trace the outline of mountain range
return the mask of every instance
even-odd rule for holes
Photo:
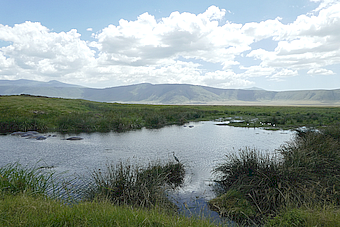
[[[13,95],[26,94],[53,97],[84,99],[93,101],[108,102],[134,103],[155,104],[204,104],[227,105],[319,105],[340,106],[340,89],[330,90],[308,90],[286,91],[269,91],[257,88],[243,89],[223,89],[204,86],[185,84],[153,84],[145,83],[133,85],[113,87],[100,89],[84,87],[76,85],[68,84],[54,80],[47,82],[42,82],[22,79],[20,80],[0,80],[0,95]]]

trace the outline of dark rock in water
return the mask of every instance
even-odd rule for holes
[[[36,131],[28,131],[25,133],[32,134],[40,134]]]
[[[11,133],[11,135],[16,136],[26,137],[34,135],[36,135],[39,133],[35,131],[30,131],[24,132],[18,131],[16,132]]]
[[[39,133],[35,131],[28,131],[26,132],[22,134],[21,133],[21,137],[27,137],[31,136],[36,135]]]
[[[12,136],[22,136],[20,135],[25,134],[25,132],[18,131],[16,132],[11,133]]]
[[[11,135],[16,136],[26,137],[25,138],[25,139],[29,139],[44,140],[48,138],[49,137],[51,136],[46,137],[46,136],[39,135],[39,133],[35,131],[30,131],[24,132],[18,131],[16,132],[11,133]]]
[[[44,140],[48,138],[44,136],[43,136],[38,136],[34,139],[39,140]]]
[[[70,137],[65,140],[82,140],[83,138],[82,137],[74,136],[75,137]]]
[[[30,135],[28,136],[24,136],[26,140],[27,139],[35,139],[39,136],[37,135]]]

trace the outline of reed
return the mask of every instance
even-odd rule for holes
[[[183,164],[179,163],[168,162],[164,164],[160,162],[150,163],[146,166],[133,165],[128,162],[120,162],[117,164],[107,164],[105,170],[98,169],[93,172],[92,175],[93,182],[85,193],[87,200],[101,199],[108,200],[117,205],[131,205],[135,207],[151,208],[153,207],[160,206],[169,209],[175,209],[174,205],[167,196],[166,191],[179,186],[183,181],[185,172]]]
[[[8,164],[0,168],[0,193],[6,193],[15,194],[20,193],[43,194],[48,193],[46,192],[54,187],[53,177],[54,173],[46,170],[42,168],[35,166],[32,167],[24,166],[18,163],[14,163],[12,164]]]
[[[219,212],[223,209],[225,215],[242,223],[250,224],[254,221],[261,224],[263,216],[264,216],[278,209],[284,199],[281,192],[279,165],[276,161],[276,159],[267,154],[263,154],[255,149],[247,148],[243,150],[240,150],[238,154],[229,154],[224,162],[214,169],[214,173],[216,177],[214,189],[219,199],[211,200],[210,203],[210,207]],[[232,192],[236,192],[243,196],[247,201],[242,204],[248,204],[250,209],[257,212],[251,212],[240,209],[236,212],[227,212],[225,211],[232,208],[220,206],[221,201],[225,200],[224,204],[228,204],[227,199],[232,200],[234,196],[227,196]],[[241,215],[246,213],[249,215]]]
[[[299,131],[295,139],[282,146],[277,150],[277,154],[273,156],[256,151],[256,149],[245,149],[236,154],[227,155],[226,161],[215,168],[216,182],[215,191],[219,197],[217,199],[210,201],[211,206],[216,208],[220,204],[222,200],[226,200],[227,195],[232,190],[242,194],[249,203],[256,211],[256,215],[250,219],[258,224],[262,224],[270,217],[275,216],[288,207],[289,209],[307,206],[319,206],[325,204],[331,204],[340,205],[340,146],[339,139],[340,127],[330,127],[320,130],[313,130]]]

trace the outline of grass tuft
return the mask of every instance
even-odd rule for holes
[[[25,167],[18,163],[8,164],[0,168],[0,192],[5,193],[9,193],[14,194],[21,193],[44,194],[53,187],[53,180],[52,180],[54,173],[38,167],[37,166],[29,167],[27,166]]]
[[[93,184],[91,185],[86,193],[87,200],[100,199],[108,200],[117,205],[131,205],[137,207],[151,208],[157,206],[175,209],[174,204],[170,202],[166,194],[166,190],[180,186],[183,181],[185,172],[183,164],[170,162],[163,164],[159,162],[150,164],[145,167],[121,162],[115,165],[113,164],[108,164],[105,170],[97,169],[92,174]]]
[[[340,205],[340,143],[339,139],[340,131],[340,127],[328,127],[321,130],[314,130],[298,131],[296,138],[292,141],[288,142],[279,149],[277,155],[271,156],[267,154],[263,154],[255,149],[245,149],[236,154],[227,155],[225,162],[216,167],[214,171],[216,178],[215,193],[231,203],[233,199],[227,196],[230,190],[234,190],[243,195],[252,207],[256,208],[257,216],[253,219],[257,224],[262,224],[266,221],[267,217],[275,216],[287,207],[292,208],[298,208],[306,206],[320,206],[320,204],[331,204]],[[229,211],[223,213],[233,218]],[[226,206],[222,209],[230,208]]]

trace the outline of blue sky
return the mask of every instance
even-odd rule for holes
[[[141,83],[163,84],[168,83],[181,83],[202,85],[223,88],[241,88],[258,87],[269,90],[332,89],[340,88],[340,0],[248,0],[232,1],[226,0],[204,1],[154,1],[150,0],[142,1],[70,1],[22,0],[6,1],[0,0],[0,80],[30,79],[43,81],[58,80],[62,82],[100,88]]]

